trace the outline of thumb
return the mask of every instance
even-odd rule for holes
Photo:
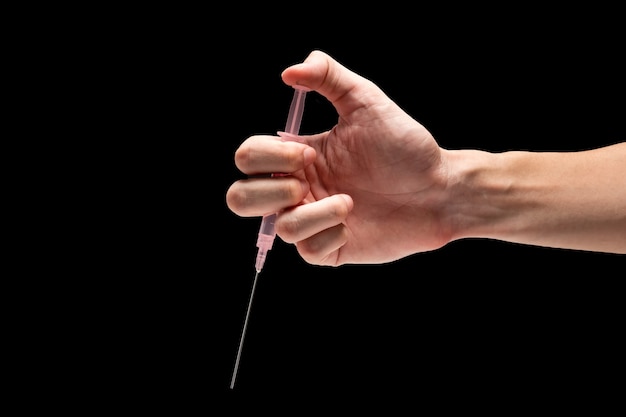
[[[331,102],[338,112],[340,116],[349,113],[357,107],[378,97],[378,93],[383,94],[381,90],[370,81],[348,69],[324,52],[314,49],[303,62],[286,68],[281,75],[283,82],[289,86],[300,85],[315,90]]]

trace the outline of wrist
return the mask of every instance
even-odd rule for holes
[[[508,155],[504,153],[499,154],[476,150],[449,150],[445,151],[448,180],[442,207],[442,212],[450,234],[450,241],[466,238],[492,238],[497,239],[510,234],[516,226],[512,215],[515,204],[519,204],[515,199],[512,192],[513,182],[507,170],[506,162]]]

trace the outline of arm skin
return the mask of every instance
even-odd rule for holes
[[[626,142],[596,149],[576,152],[535,152],[517,151],[494,153],[476,150],[450,150],[440,147],[429,131],[400,108],[373,83],[348,69],[322,51],[312,51],[304,62],[287,68],[281,75],[287,85],[300,84],[318,92],[332,103],[338,114],[338,123],[329,131],[288,141],[275,136],[253,136],[244,141],[234,154],[237,167],[246,175],[280,172],[292,174],[275,178],[255,177],[234,182],[226,192],[226,205],[237,215],[248,217],[277,212],[276,232],[284,241],[295,244],[300,255],[311,264],[336,266],[344,264],[386,263],[416,253],[438,249],[452,241],[467,238],[486,238],[537,246],[625,254],[626,250]]]
[[[540,246],[603,252],[626,253],[626,143],[619,143],[602,148],[575,152],[507,152],[496,154],[478,151],[446,151],[453,185],[448,196],[450,222],[455,223],[454,239],[469,237],[482,237]],[[458,214],[453,213],[453,207],[457,207]]]

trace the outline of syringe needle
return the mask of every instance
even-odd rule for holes
[[[247,327],[249,317],[252,303],[256,287],[257,280],[259,275],[260,270],[257,270],[254,279],[252,288],[246,313],[245,319],[241,336],[234,368],[231,380],[230,388],[233,389],[234,387],[240,361],[242,349]]]

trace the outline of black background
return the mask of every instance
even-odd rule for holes
[[[500,10],[472,8],[414,12],[390,7],[343,16],[335,10],[312,4],[313,9],[280,18],[267,10],[242,9],[253,21],[241,20],[242,10],[167,9],[135,12],[123,23],[101,25],[108,30],[88,42],[95,59],[88,68],[99,76],[89,85],[106,103],[85,135],[102,139],[101,152],[110,157],[102,187],[109,188],[96,204],[108,213],[92,232],[109,242],[96,252],[82,248],[85,275],[74,302],[83,307],[64,314],[63,329],[83,342],[63,354],[65,364],[41,362],[71,377],[54,401],[65,405],[78,396],[97,406],[135,410],[194,407],[201,414],[212,413],[223,399],[231,411],[254,405],[277,411],[296,399],[294,414],[313,408],[399,405],[413,411],[428,407],[533,409],[543,400],[549,409],[617,400],[618,387],[611,378],[623,375],[624,256],[526,246],[494,241],[470,239],[384,265],[350,265],[334,268],[306,265],[292,246],[277,239],[259,278],[235,389],[229,387],[254,274],[255,242],[261,220],[240,218],[227,209],[224,196],[230,184],[241,177],[232,158],[241,141],[254,134],[273,134],[284,127],[293,91],[280,81],[281,70],[304,59],[312,49],[322,49],[349,68],[375,82],[408,113],[426,126],[445,149],[566,151],[593,148],[625,140],[623,30],[611,11],[522,9]],[[331,128],[337,118],[323,96],[308,94],[300,133],[314,133]]]

